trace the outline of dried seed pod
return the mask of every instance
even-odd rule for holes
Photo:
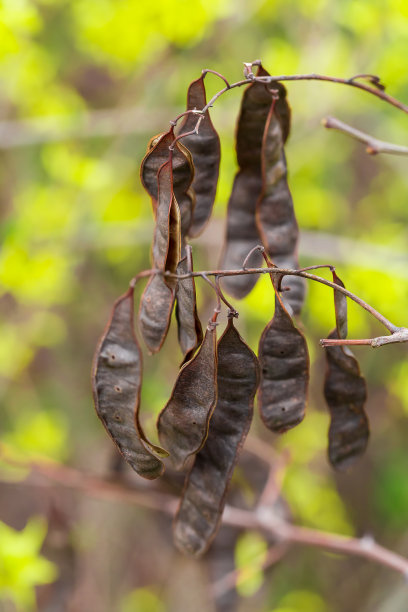
[[[173,190],[171,160],[162,165],[158,173],[158,182],[159,186],[156,225],[152,249],[153,265],[159,269],[175,273],[180,256],[180,215]],[[170,322],[171,315],[174,303],[176,280],[170,278],[156,275],[151,277],[142,295],[139,310],[139,327],[146,345],[151,353],[159,351],[166,337]]]
[[[272,100],[272,93],[266,84],[254,82],[244,90],[237,128],[236,148],[239,170],[235,177],[231,196],[228,204],[226,242],[220,265],[222,269],[233,269],[240,268],[249,251],[261,242],[255,218],[256,203],[262,191],[262,171],[261,156],[262,142],[265,126]],[[225,277],[222,282],[226,291],[236,298],[243,298],[251,291],[257,280],[257,275],[246,275]],[[262,263],[262,255],[257,250],[251,257],[247,267],[259,267]],[[267,72],[260,65],[256,76],[268,76]]]
[[[191,154],[185,146],[179,141],[177,141],[171,155],[169,148],[175,138],[174,131],[172,127],[168,132],[157,135],[149,143],[147,152],[141,164],[140,173],[141,182],[151,198],[154,214],[156,214],[158,198],[158,173],[161,166],[172,158],[172,174],[173,190],[180,209],[182,238],[184,239],[191,224],[193,210],[194,208],[195,196],[191,186],[194,176],[194,168]]]
[[[195,177],[192,185],[196,195],[192,224],[188,232],[190,236],[195,237],[201,233],[210,218],[215,198],[219,172],[220,158],[220,142],[219,137],[211,121],[209,113],[207,110],[201,122],[198,133],[183,138],[182,142],[191,152],[195,169]],[[203,76],[190,84],[187,95],[187,110],[202,109],[206,106],[206,95]],[[198,115],[188,114],[185,119],[180,130],[180,135],[194,130],[198,119]]]
[[[256,219],[259,232],[268,255],[278,267],[298,268],[297,247],[299,230],[294,211],[293,202],[287,180],[287,165],[284,150],[284,134],[281,120],[277,110],[280,101],[280,108],[285,108],[284,97],[271,106],[266,123],[262,145],[262,175],[263,179],[262,192],[256,206]],[[290,307],[290,313],[299,314],[303,303],[305,291],[305,284],[304,279],[294,276],[285,277],[285,286],[290,289],[282,297],[284,303]],[[280,91],[285,91],[285,87],[281,86]]]
[[[155,275],[150,278],[142,295],[139,308],[139,328],[145,343],[150,353],[155,353],[159,351],[165,341],[170,323],[175,297],[175,290],[169,288],[160,275]]]
[[[208,437],[202,450],[197,454],[192,468],[187,477],[179,509],[175,521],[174,530],[175,542],[179,549],[190,554],[201,555],[207,550],[218,529],[221,520],[228,488],[237,459],[245,440],[252,419],[254,398],[259,381],[259,367],[257,357],[241,338],[230,317],[227,327],[218,344],[218,371],[217,375],[218,393],[217,405],[211,418]]]
[[[266,426],[274,432],[282,433],[295,426],[303,420],[306,406],[309,377],[309,357],[305,338],[299,329],[295,327],[292,320],[277,291],[275,289],[275,310],[274,317],[264,330],[260,340],[258,353],[261,369],[261,381],[258,399],[261,417]]]
[[[184,362],[190,361],[189,360],[203,340],[203,334],[200,320],[198,316],[197,309],[195,284],[194,277],[178,280],[176,295],[176,316],[178,327],[178,340],[184,356]],[[187,258],[179,262],[178,271],[179,274],[186,274],[189,270]],[[192,257],[191,259],[191,270],[192,268]],[[191,258],[191,250],[189,255]]]
[[[216,328],[214,324],[209,323],[202,344],[193,358],[181,368],[172,392],[170,399],[160,414],[158,421],[158,430],[161,443],[168,449],[175,468],[182,469],[187,459],[201,449],[208,435],[209,422],[217,400],[217,369]]]
[[[150,449],[166,457],[166,451],[155,446],[147,440],[140,425],[138,417],[142,376],[142,355],[133,330],[133,288],[129,290],[115,302],[110,320],[98,346],[95,356],[92,376],[94,401],[97,414],[122,455],[129,464],[137,473],[145,478],[152,479],[159,477],[165,471],[162,461],[152,454]]]
[[[369,436],[369,423],[364,408],[367,396],[365,379],[361,374],[357,360],[349,348],[345,346],[326,347],[327,368],[324,386],[324,393],[331,417],[331,421],[329,429],[329,444],[328,453],[330,462],[336,469],[343,470],[351,466],[365,451]],[[345,338],[347,334],[347,297],[338,291],[334,290],[334,295],[336,319],[336,329],[331,332],[328,338]],[[343,287],[345,286],[333,270],[333,281]]]

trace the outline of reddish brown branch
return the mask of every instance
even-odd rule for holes
[[[354,538],[293,525],[277,517],[269,507],[261,506],[254,512],[226,506],[223,517],[223,523],[243,529],[258,529],[270,534],[284,544],[297,543],[325,549],[344,554],[359,556],[391,568],[408,577],[408,560],[401,556],[381,546],[370,537]],[[129,503],[173,516],[179,501],[174,497],[158,491],[141,491],[124,482],[114,483],[106,479],[89,475],[78,470],[57,464],[32,463],[27,465],[22,462],[11,461],[6,457],[1,458],[16,466],[30,468],[32,473],[25,482],[29,485],[50,487],[52,483],[39,480],[43,477],[65,487],[77,490],[96,498]]]

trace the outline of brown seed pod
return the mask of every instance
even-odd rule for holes
[[[191,154],[185,146],[178,140],[171,155],[169,148],[175,138],[174,131],[172,127],[168,132],[157,135],[149,143],[147,152],[141,164],[140,173],[141,182],[151,198],[154,213],[156,216],[158,197],[158,173],[161,166],[172,158],[172,176],[173,190],[180,209],[182,238],[184,239],[191,224],[195,198],[194,191],[190,188],[194,177],[194,168]]]
[[[329,429],[329,446],[328,450],[329,460],[333,467],[340,470],[347,469],[365,452],[369,436],[369,423],[364,408],[367,396],[365,379],[361,374],[357,360],[349,348],[345,346],[326,347],[327,368],[324,386],[324,393],[331,417],[331,421]],[[334,295],[336,319],[336,329],[327,337],[344,339],[347,334],[347,297],[334,289]],[[344,285],[340,278],[332,271],[334,282],[343,287]]]
[[[173,190],[172,175],[172,164],[171,160],[162,165],[158,173],[158,202],[156,220],[156,225],[152,249],[153,263],[154,267],[175,273],[180,256],[180,214]],[[141,297],[139,311],[139,327],[146,345],[151,353],[159,351],[166,337],[174,304],[176,280],[158,275],[151,277]]]
[[[218,344],[218,398],[216,407],[211,418],[208,437],[202,450],[197,454],[192,468],[187,477],[179,509],[174,523],[174,535],[176,544],[181,551],[200,556],[207,550],[217,531],[221,520],[228,488],[235,465],[249,429],[253,413],[253,401],[259,381],[259,367],[257,357],[241,338],[230,317],[227,327]]]
[[[200,320],[198,316],[197,309],[195,282],[193,277],[184,279],[178,281],[176,293],[176,316],[178,327],[178,340],[184,356],[184,363],[190,360],[196,350],[203,340],[203,334]],[[189,270],[187,258],[179,262],[178,271],[179,274],[186,274]],[[192,269],[192,258],[190,249],[188,257],[191,257],[191,271]]]
[[[138,416],[140,403],[140,395],[142,376],[142,355],[133,330],[133,287],[115,302],[109,323],[100,341],[95,355],[92,376],[94,402],[97,414],[117,447],[130,466],[141,476],[148,479],[155,479],[165,471],[162,461],[152,454],[151,450],[166,457],[166,451],[150,443],[146,438],[140,425]]]
[[[220,265],[221,269],[235,269],[240,268],[247,254],[257,245],[261,242],[255,218],[256,203],[262,191],[262,169],[261,158],[262,140],[266,122],[273,98],[270,90],[266,84],[253,82],[244,91],[237,127],[236,148],[239,170],[235,177],[231,196],[228,204],[227,219],[226,242]],[[250,292],[257,280],[257,275],[223,277],[222,284],[226,291],[236,298],[242,298]],[[257,250],[251,257],[248,263],[248,267],[260,267],[262,260],[262,256]],[[260,65],[256,76],[269,76],[267,72]]]
[[[207,110],[196,134],[187,136],[181,140],[191,153],[195,169],[195,174],[192,186],[195,192],[196,198],[192,223],[188,233],[192,237],[198,236],[203,230],[211,215],[216,193],[219,172],[220,158],[220,142],[219,137],[213,125]],[[203,76],[190,84],[187,95],[187,110],[202,109],[206,106],[206,95]],[[185,119],[180,129],[180,135],[194,130],[198,119],[198,115],[188,114]]]
[[[173,465],[177,469],[182,469],[188,457],[198,452],[203,446],[208,434],[209,422],[217,400],[217,367],[216,328],[214,324],[209,323],[202,344],[193,358],[181,368],[172,392],[170,399],[160,414],[158,420],[158,430],[160,441],[169,451]]]
[[[306,341],[300,330],[296,328],[277,291],[275,289],[275,312],[273,318],[263,331],[259,345],[259,358],[261,370],[261,380],[258,401],[262,420],[268,428],[277,433],[282,433],[300,423],[304,417],[307,399],[309,376],[309,359]]]
[[[256,219],[259,232],[268,255],[278,267],[298,268],[297,247],[299,230],[294,211],[293,202],[287,180],[287,167],[283,144],[284,138],[281,120],[277,113],[278,99],[270,108],[264,131],[261,156],[262,160],[262,191],[256,206]],[[281,297],[291,313],[299,314],[303,303],[305,291],[305,283],[303,278],[288,275],[285,279],[285,285],[289,290]],[[285,106],[283,100],[280,107]],[[284,91],[283,85],[280,90]]]

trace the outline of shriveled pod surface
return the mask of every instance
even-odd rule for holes
[[[219,172],[220,158],[220,142],[219,137],[212,123],[208,110],[200,124],[198,133],[184,137],[182,141],[192,155],[195,171],[193,186],[196,198],[192,223],[188,233],[192,237],[198,236],[203,230],[211,215],[216,193]],[[187,94],[187,110],[202,109],[206,106],[206,94],[204,82],[204,75],[190,84]],[[198,115],[192,114],[187,115],[180,129],[180,135],[194,130],[197,123]]]
[[[203,338],[202,326],[197,311],[196,291],[194,277],[183,279],[178,281],[176,293],[176,316],[178,327],[178,338],[180,346],[184,356],[184,362],[188,361],[201,343]],[[189,270],[189,268],[193,269],[192,257],[190,247],[189,248],[188,256],[178,264],[178,274],[186,274]],[[189,257],[191,266],[189,266],[187,257]]]
[[[199,451],[203,446],[208,434],[209,422],[217,400],[217,361],[216,328],[214,324],[209,323],[202,344],[194,357],[181,368],[173,389],[170,399],[160,414],[158,421],[158,431],[161,444],[169,451],[172,462],[176,469],[182,469],[189,457]]]
[[[272,102],[272,94],[265,83],[253,82],[244,91],[237,127],[236,148],[239,170],[235,177],[227,213],[226,243],[220,265],[221,269],[234,269],[241,268],[244,260],[250,251],[261,242],[255,218],[256,204],[262,192],[262,170],[261,155],[263,135],[268,115]],[[257,275],[244,275],[224,277],[222,283],[226,291],[237,299],[245,297],[251,290],[257,281]],[[262,256],[257,250],[251,257],[248,263],[248,267],[259,267],[262,263]],[[259,65],[256,76],[266,76],[270,75]]]
[[[159,190],[155,230],[152,249],[153,266],[163,271],[167,270],[173,273],[177,270],[177,265],[180,259],[180,246],[181,242],[180,229],[180,214],[177,202],[174,195],[172,177],[171,160],[161,166],[158,175]],[[158,275],[154,275],[150,279],[141,298],[139,312],[139,327],[144,340],[150,352],[155,354],[161,347],[167,334],[175,297],[175,280]]]
[[[287,268],[298,268],[297,249],[299,231],[294,211],[293,202],[287,179],[287,166],[284,148],[284,134],[281,120],[278,113],[278,100],[270,108],[265,128],[262,145],[262,192],[257,203],[256,218],[259,231],[263,243],[269,256],[278,267]],[[301,277],[287,276],[284,280],[284,286],[290,289],[282,295],[283,301],[294,314],[299,314],[304,300],[305,288],[305,281]],[[283,97],[279,108],[285,107],[285,97]],[[284,90],[282,85],[280,91]]]
[[[169,148],[175,140],[174,128],[172,128],[167,132],[163,133],[156,136],[150,141],[147,152],[141,163],[140,174],[141,182],[151,198],[154,214],[156,214],[158,201],[158,174],[159,170],[164,163],[172,159],[173,190],[180,209],[182,238],[185,237],[191,224],[195,200],[194,192],[191,188],[194,177],[194,168],[191,154],[187,148],[179,141],[175,142],[174,149],[171,154]]]
[[[181,551],[197,556],[203,554],[208,548],[216,534],[221,521],[228,488],[236,462],[248,432],[252,418],[254,398],[259,381],[259,366],[257,357],[242,339],[235,327],[231,318],[218,344],[218,368],[217,372],[218,398],[215,410],[211,418],[208,437],[203,448],[196,456],[195,461],[187,477],[179,508],[174,525],[174,536],[176,544]]]
[[[369,436],[369,423],[364,408],[367,396],[366,383],[364,378],[361,374],[358,362],[350,349],[345,346],[326,347],[327,368],[324,389],[325,398],[330,412],[331,420],[329,431],[329,444],[328,453],[330,462],[336,469],[343,470],[351,466],[365,451]],[[347,298],[338,291],[334,291],[336,319],[336,329],[331,332],[328,338],[345,338],[347,334]],[[343,287],[345,286],[333,270],[333,281]]]
[[[275,291],[275,311],[274,316],[263,332],[260,341],[258,354],[261,370],[261,379],[258,400],[261,417],[267,427],[277,433],[282,433],[300,423],[304,418],[307,400],[309,377],[309,356],[305,338],[301,332],[294,324],[277,291]]]
[[[154,479],[160,476],[164,470],[163,462],[153,454],[150,449],[163,456],[167,455],[166,451],[153,445],[146,439],[139,422],[140,393],[142,380],[142,355],[133,330],[133,288],[129,290],[115,302],[109,323],[99,343],[95,356],[92,377],[94,402],[97,414],[122,455],[132,468],[141,476],[148,479]]]

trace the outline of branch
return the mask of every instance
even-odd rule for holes
[[[255,513],[226,505],[222,523],[242,529],[258,529],[271,535],[282,543],[298,543],[365,558],[400,572],[404,577],[408,579],[408,560],[400,555],[389,550],[376,543],[371,537],[353,538],[294,525],[277,517],[271,509],[264,506],[258,507]],[[157,491],[139,491],[125,482],[113,483],[107,479],[89,475],[78,470],[58,464],[33,463],[28,464],[2,456],[4,460],[15,466],[30,468],[34,476],[39,475],[56,482],[62,486],[82,491],[86,494],[96,498],[129,503],[173,516],[179,503],[176,497]],[[25,481],[27,485],[51,487],[51,483],[41,484],[34,482]]]
[[[324,339],[320,340],[321,346],[325,347],[345,345],[368,345],[375,348],[388,344],[397,343],[408,342],[408,328],[403,327],[388,336],[382,336],[369,339]]]
[[[373,155],[380,153],[385,153],[397,155],[408,155],[408,147],[397,145],[377,139],[361,131],[356,129],[341,121],[333,117],[329,117],[322,120],[322,125],[329,129],[335,129],[351,136],[355,139],[367,145],[366,150],[367,153]]]
[[[231,270],[214,270],[190,272],[183,274],[179,274],[161,270],[146,270],[137,275],[135,278],[157,274],[161,274],[167,277],[181,280],[193,277],[200,277],[204,278],[210,276],[220,277],[227,276],[234,276],[250,274],[277,274],[285,276],[297,276],[318,282],[338,291],[342,293],[358,304],[367,311],[374,317],[392,334],[400,331],[405,328],[396,326],[392,323],[383,315],[362,299],[348,290],[328,280],[313,274],[300,270],[281,268],[275,267],[273,268],[268,267],[264,268],[251,268]],[[130,284],[134,283],[134,278]]]

